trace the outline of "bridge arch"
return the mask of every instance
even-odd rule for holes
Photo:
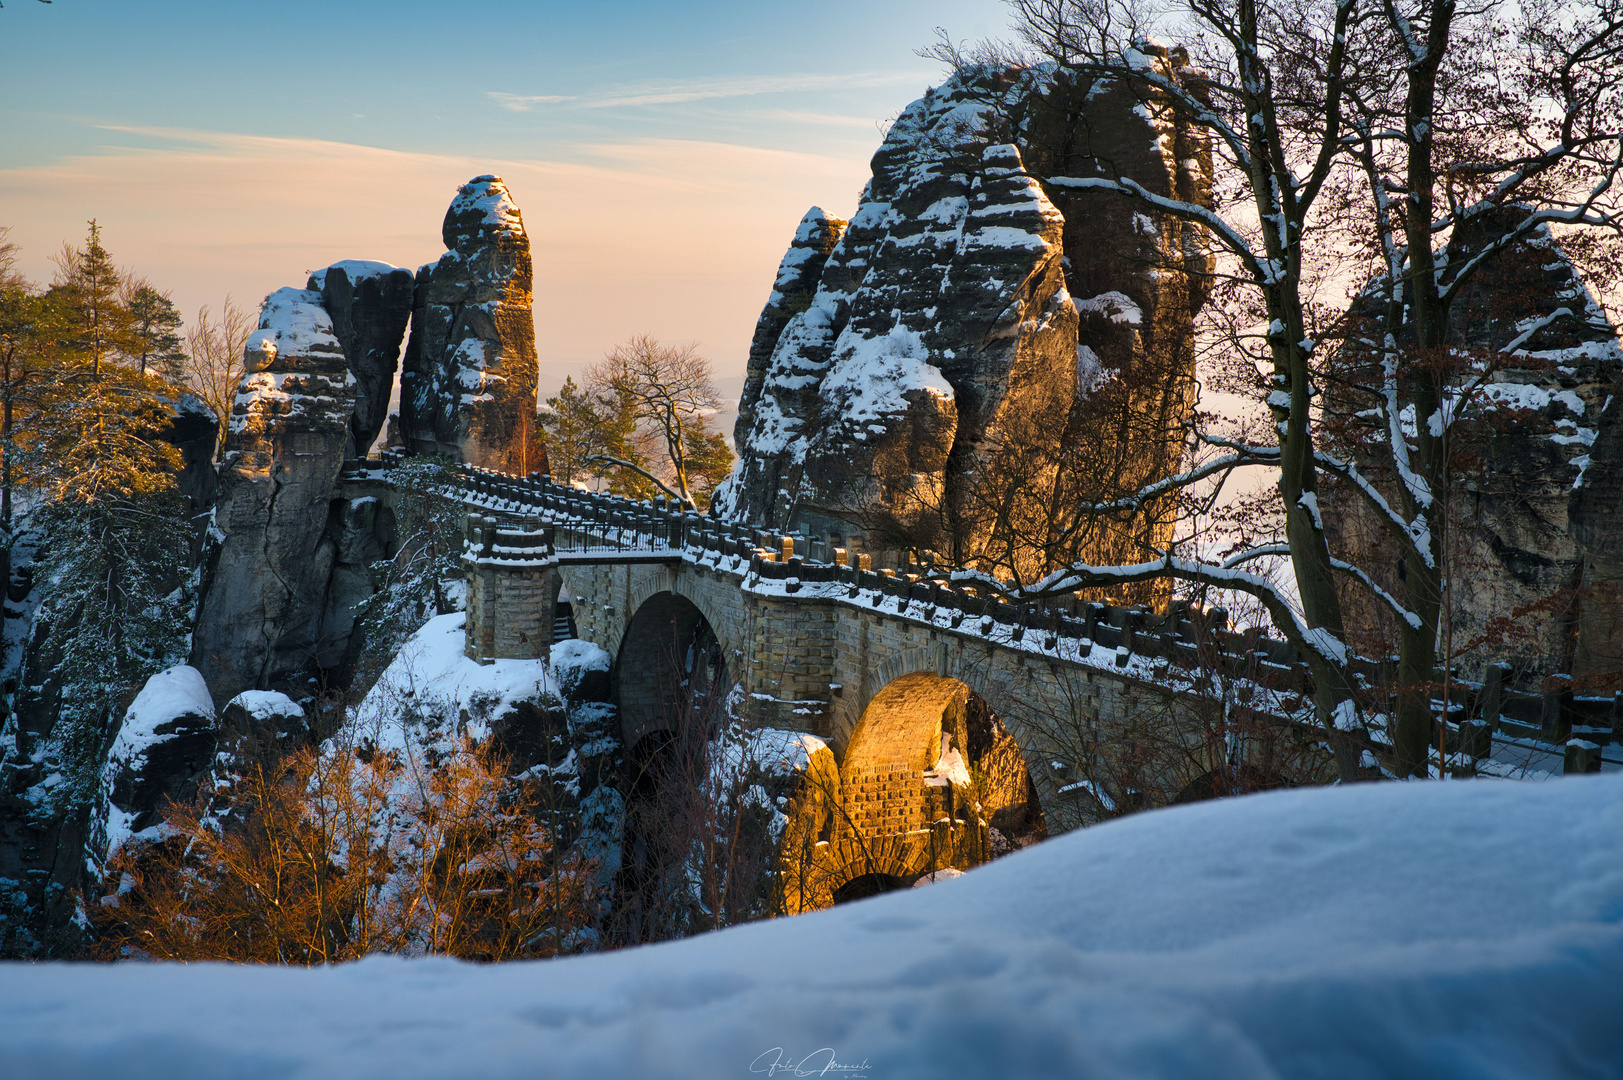
[[[940,650],[923,649],[896,655],[869,675],[858,699],[864,705],[847,741],[833,782],[802,797],[788,837],[800,843],[785,850],[784,878],[791,883],[789,910],[804,910],[910,885],[922,876],[947,868],[965,869],[1045,834],[1041,805],[1018,744],[985,701],[966,681],[934,670],[908,670],[926,660],[941,660]]]
[[[654,732],[677,732],[690,714],[704,711],[709,696],[725,695],[731,686],[725,649],[705,613],[690,598],[672,590],[659,590],[641,598],[626,621],[611,671],[611,689],[619,707],[623,742],[629,751]]]
[[[628,593],[628,602],[626,606],[627,626],[638,611],[652,598],[662,593],[672,593],[690,603],[702,614],[721,647],[724,657],[731,658],[742,656],[729,630],[734,620],[727,618],[727,613],[716,608],[712,596],[705,590],[696,587],[691,575],[662,568],[659,573],[640,578],[633,578]]]

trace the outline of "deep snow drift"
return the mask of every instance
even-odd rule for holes
[[[0,969],[0,1074],[9,1077],[743,1077],[785,1064],[861,1077],[1166,1077],[1623,1076],[1623,776],[1530,783],[1459,781],[1283,792],[1149,813],[1061,837],[949,881],[793,919],[757,924],[674,944],[569,960],[480,967],[447,961],[377,959],[319,971],[194,965],[8,965]]]

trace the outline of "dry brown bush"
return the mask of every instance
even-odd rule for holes
[[[171,805],[166,839],[143,848],[120,851],[109,863],[110,896],[104,897],[95,921],[105,954],[115,956],[309,965],[344,961],[372,953],[433,954],[485,961],[551,956],[581,947],[592,870],[576,855],[560,851],[537,822],[539,796],[531,785],[507,775],[507,763],[492,750],[462,737],[445,753],[393,755],[345,747],[304,750],[250,765],[192,803]]]

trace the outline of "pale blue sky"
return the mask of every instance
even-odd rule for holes
[[[337,257],[376,257],[411,266],[438,257],[438,221],[457,183],[481,171],[507,175],[536,245],[538,326],[544,365],[571,370],[633,332],[699,341],[725,373],[741,367],[752,321],[770,287],[775,261],[809,204],[849,214],[886,120],[942,76],[937,65],[913,55],[943,25],[958,39],[1004,34],[1009,16],[1000,0],[869,0],[510,5],[280,2],[272,4],[8,0],[0,15],[0,223],[13,225],[30,273],[48,275],[47,254],[97,216],[114,256],[172,290],[186,314],[231,292],[249,302]]]

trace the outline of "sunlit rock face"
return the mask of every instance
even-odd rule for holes
[[[356,403],[356,384],[319,292],[284,287],[268,297],[245,351],[245,374],[236,397],[226,439],[215,519],[218,533],[205,574],[206,590],[194,635],[194,662],[218,700],[227,700],[245,689],[270,687],[279,680],[307,669],[319,650],[320,618],[337,548],[328,528],[335,480],[344,459]]]
[[[537,382],[537,357],[532,309],[532,266],[529,242],[519,210],[501,179],[486,174],[461,186],[444,219],[442,237],[448,252],[417,271],[411,333],[401,374],[401,430],[408,449],[418,453],[447,455],[478,465],[521,474],[546,469],[533,432]]]
[[[716,497],[716,512],[766,528],[813,531],[873,549],[932,548],[956,560],[1029,570],[1057,553],[1038,549],[1057,532],[1056,496],[1088,484],[1113,492],[1163,472],[1178,460],[1174,428],[1193,402],[1192,317],[1204,295],[1190,284],[1209,269],[1203,242],[1180,223],[1139,214],[1121,198],[1052,183],[1056,177],[1129,176],[1154,192],[1203,203],[1208,197],[1210,156],[1175,118],[1112,87],[1082,85],[1048,65],[1029,68],[980,67],[962,71],[911,105],[891,127],[849,224],[813,209],[800,224],[757,327],[735,436],[741,464]],[[1125,555],[1151,537],[1096,533],[1084,542],[1094,556]],[[1154,419],[1124,427],[1105,422],[1125,408]],[[1144,57],[1172,72],[1183,58]]]
[[[345,260],[312,274],[306,287],[321,294],[322,304],[332,320],[334,336],[339,340],[356,384],[356,403],[346,452],[348,457],[364,458],[380,433],[388,415],[391,393],[403,342],[413,306],[414,280],[411,271],[375,261]]]

